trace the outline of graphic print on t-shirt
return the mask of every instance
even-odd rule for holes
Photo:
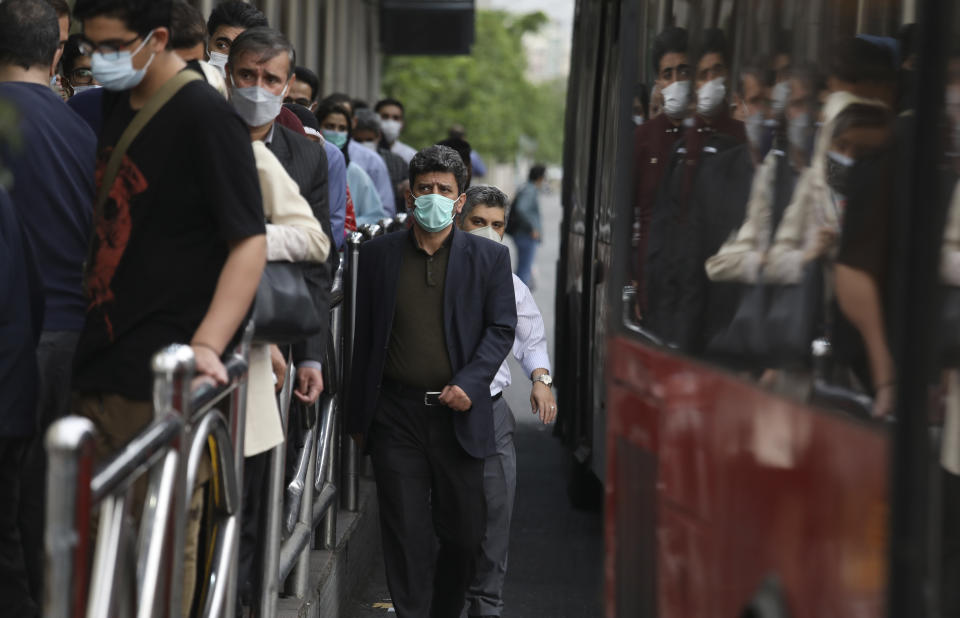
[[[130,202],[133,197],[146,191],[148,187],[148,182],[136,164],[125,155],[103,208],[102,214],[95,222],[95,233],[92,263],[87,275],[87,287],[89,299],[88,312],[100,307],[110,341],[115,340],[108,304],[115,299],[111,283],[128,244],[132,228],[132,219],[130,209]],[[97,186],[101,187],[104,172],[112,150],[107,148],[98,162],[96,173]]]

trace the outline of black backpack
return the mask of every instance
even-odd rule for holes
[[[529,223],[518,216],[516,207],[520,193],[519,191],[510,204],[508,216],[505,228],[505,233],[512,236],[521,235],[529,235],[532,231],[532,227]]]

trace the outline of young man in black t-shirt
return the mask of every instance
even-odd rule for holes
[[[127,151],[102,214],[94,223],[93,251],[86,278],[90,298],[76,365],[77,390],[83,393],[115,393],[137,402],[151,399],[150,358],[160,347],[175,341],[188,341],[194,348],[199,372],[225,383],[226,375],[220,357],[240,326],[252,300],[265,258],[263,216],[254,160],[244,124],[225,101],[202,80],[186,84],[149,122]],[[97,175],[100,180],[115,143],[139,110],[165,82],[186,66],[167,45],[169,14],[170,2],[80,0],[76,9],[93,52],[96,73],[98,52],[108,49],[133,52],[132,71],[144,71],[135,85],[124,91],[122,78],[104,95],[104,127],[98,145]],[[107,17],[119,8],[128,8],[130,18]]]
[[[92,418],[98,428],[98,452],[102,457],[117,449],[152,419],[150,359],[161,347],[178,341],[192,345],[198,373],[225,384],[227,377],[221,358],[240,327],[253,300],[265,261],[265,232],[258,178],[246,126],[226,101],[202,80],[187,83],[160,109],[129,146],[101,214],[95,214],[92,247],[85,279],[88,295],[87,315],[75,358],[74,387],[77,394],[75,411]],[[170,0],[78,0],[74,15],[81,20],[95,78],[105,86],[103,127],[98,145],[97,178],[100,184],[112,150],[135,115],[166,82],[187,66],[170,47]],[[200,508],[191,509],[191,524],[198,524]],[[185,555],[185,570],[189,577],[193,557]],[[193,597],[189,587],[183,593],[185,605]],[[188,529],[187,542],[195,539]]]

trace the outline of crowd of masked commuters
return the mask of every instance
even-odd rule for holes
[[[458,616],[467,604],[471,616],[500,616],[516,473],[512,414],[501,394],[512,380],[504,358],[512,352],[532,382],[529,409],[547,424],[557,415],[542,318],[525,283],[541,231],[537,193],[545,172],[537,165],[513,202],[497,187],[469,185],[486,170],[456,125],[444,141],[419,151],[401,141],[406,111],[401,101],[385,98],[372,106],[343,94],[323,95],[317,75],[296,63],[297,51],[255,6],[236,0],[219,3],[207,17],[182,0],[77,0],[72,12],[64,0],[5,0],[0,3],[0,477],[0,616],[36,617],[43,595],[44,431],[67,413],[89,418],[96,428],[96,457],[103,463],[153,419],[151,357],[170,343],[190,345],[199,378],[223,385],[229,380],[222,359],[236,349],[251,315],[259,330],[262,275],[277,265],[294,264],[310,290],[305,301],[324,324],[290,343],[255,336],[249,353],[242,524],[238,577],[239,611],[257,606],[268,451],[286,440],[276,394],[289,374],[298,415],[323,393],[331,280],[349,231],[409,211],[409,228],[367,241],[361,250],[355,351],[345,426],[372,456],[376,471],[388,582],[398,616]],[[184,547],[183,616],[194,611],[204,554],[199,539],[211,466],[206,462],[187,495],[190,503]],[[520,250],[520,278],[512,274],[503,235],[511,225]],[[143,482],[134,485],[135,504],[144,498]]]
[[[888,234],[894,215],[893,199],[904,182],[907,152],[897,144],[912,130],[912,91],[916,61],[913,25],[904,28],[897,39],[862,35],[834,42],[822,65],[807,64],[790,54],[789,32],[780,37],[780,52],[747,61],[732,74],[730,45],[722,30],[708,29],[694,42],[682,28],[670,27],[656,37],[649,56],[656,78],[650,88],[638,84],[634,97],[635,159],[634,277],[638,290],[634,317],[657,339],[682,351],[722,364],[788,395],[816,399],[816,376],[873,399],[873,414],[882,418],[891,412],[895,386],[894,362],[886,326],[889,289],[888,265],[895,248]],[[816,374],[810,350],[815,339],[821,350],[829,375]]]

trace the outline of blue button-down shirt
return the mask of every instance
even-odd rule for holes
[[[328,173],[329,206],[331,227],[334,243],[338,251],[343,249],[345,239],[346,193],[347,184],[345,158],[338,148],[329,142],[324,141],[324,146],[327,157]]]
[[[385,163],[379,154],[362,146],[351,139],[348,145],[348,152],[351,162],[354,162],[365,171],[372,181],[380,196],[382,205],[387,215],[392,217],[395,213],[395,198],[388,170]]]

